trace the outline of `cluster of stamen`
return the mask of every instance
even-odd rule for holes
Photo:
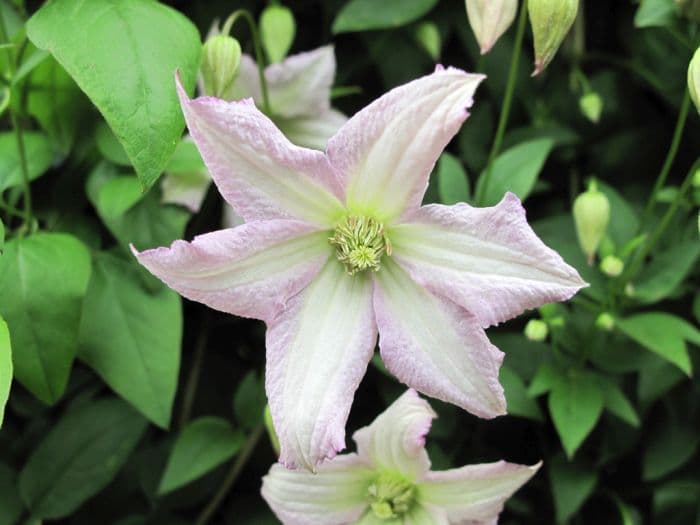
[[[368,494],[370,501],[370,507],[375,516],[381,520],[392,520],[400,517],[410,510],[415,498],[415,483],[398,474],[392,472],[380,474],[368,488]]]
[[[347,271],[351,275],[370,269],[375,272],[379,270],[382,256],[392,254],[391,244],[386,234],[382,223],[370,217],[350,215],[345,217],[336,225],[333,236],[329,238],[330,243],[335,246],[338,259],[343,263]]]

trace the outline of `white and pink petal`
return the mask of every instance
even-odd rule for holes
[[[329,109],[313,116],[289,118],[290,119],[277,118],[276,121],[282,131],[289,140],[295,144],[301,146],[322,151],[326,149],[327,142],[348,119],[345,115],[338,111],[333,109]]]
[[[527,309],[538,307],[547,302],[567,300],[586,284],[575,269],[564,262],[560,255],[545,245],[528,225],[524,209],[516,195],[508,193],[497,206],[485,208],[475,208],[463,203],[452,206],[429,205],[416,210],[404,223],[393,227],[390,233],[395,260],[409,273],[414,280],[434,293],[450,299],[477,317],[482,327],[488,327],[518,315]]]

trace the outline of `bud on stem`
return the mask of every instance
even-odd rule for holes
[[[595,182],[591,182],[588,190],[577,197],[573,206],[573,214],[579,243],[588,260],[591,265],[597,249],[606,232],[610,216],[610,206],[607,197],[597,189]]]
[[[480,47],[481,54],[487,53],[493,46],[503,33],[509,28],[513,21],[517,12],[518,4],[517,0],[465,0],[468,19]]]
[[[237,40],[225,34],[218,34],[208,39],[203,47],[203,55],[201,69],[204,91],[208,95],[223,98],[233,83],[238,73],[241,57],[241,49]]]
[[[688,70],[688,87],[690,96],[695,105],[700,115],[700,48],[698,48],[691,60]]]
[[[574,22],[578,11],[579,0],[529,0],[528,11],[533,32],[535,53],[535,69],[532,76],[537,75],[547,67],[554,57]]]

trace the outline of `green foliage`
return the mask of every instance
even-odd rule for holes
[[[449,153],[443,153],[438,163],[437,176],[438,191],[442,204],[451,205],[460,202],[466,202],[470,200],[469,179],[464,169],[458,159]]]
[[[151,186],[165,168],[182,132],[184,124],[174,86],[173,74],[176,69],[180,71],[186,87],[192,90],[199,61],[200,43],[198,32],[189,20],[174,10],[154,1],[142,0],[126,0],[119,2],[108,0],[54,0],[41,8],[27,24],[27,34],[36,46],[50,51],[102,113],[126,151],[144,188]]]
[[[577,512],[595,488],[598,478],[596,470],[583,464],[569,462],[561,456],[557,456],[550,461],[548,468],[551,488],[553,493],[556,512],[556,523],[566,523]]]
[[[209,472],[235,455],[243,444],[243,435],[234,429],[226,420],[216,417],[201,417],[186,426],[176,440],[158,489],[159,494],[165,494],[179,488]]]
[[[4,419],[5,406],[9,396],[12,379],[13,370],[12,365],[12,355],[10,337],[9,331],[7,325],[4,320],[0,316],[0,429]]]
[[[0,192],[18,186],[22,183],[22,174],[16,136],[10,132],[0,133]],[[27,154],[27,172],[29,180],[33,180],[45,174],[55,158],[51,143],[46,135],[38,132],[24,133],[24,142]]]
[[[437,0],[385,0],[380,3],[370,0],[350,0],[337,15],[333,23],[332,29],[335,34],[340,33],[373,30],[397,27],[407,24],[423,16],[437,4]]]
[[[636,27],[641,28],[659,26],[668,26],[673,24],[675,20],[675,16],[678,11],[678,4],[673,0],[642,0],[635,16],[634,23]]]
[[[37,397],[46,403],[52,404],[60,399],[65,389],[77,349],[78,331],[83,300],[90,276],[91,269],[89,252],[79,240],[70,235],[54,233],[38,233],[29,237],[13,239],[6,244],[5,252],[0,260],[0,313],[10,327],[13,349],[14,376]]]
[[[237,420],[241,427],[248,430],[254,428],[263,421],[265,406],[267,402],[265,394],[263,381],[253,369],[243,378],[236,389],[233,401],[234,412]]]
[[[146,420],[125,403],[114,398],[95,401],[88,401],[65,414],[30,456],[19,477],[19,487],[22,498],[34,519],[56,519],[69,515],[86,500],[98,492],[112,480],[139,441],[147,426]]]

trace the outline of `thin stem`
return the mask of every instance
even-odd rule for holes
[[[249,11],[244,9],[239,9],[230,15],[223,26],[222,33],[228,35],[233,25],[241,16],[245,18],[247,22],[253,38],[253,42],[256,58],[258,73],[262,94],[264,111],[268,116],[272,114],[269,100],[268,89],[264,73],[265,61],[257,26],[253,17]]]
[[[9,37],[7,32],[6,25],[2,9],[0,9],[0,43],[6,43],[11,44]],[[12,52],[13,48],[11,47],[6,47],[5,51],[7,55],[8,67],[10,68],[10,72],[13,73],[14,71],[14,60]]]
[[[261,424],[256,427],[250,435],[232,465],[220,488],[199,516],[195,525],[206,525],[218,509],[233,485],[255,449],[260,439],[264,433],[264,425]]]
[[[0,200],[0,208],[10,214],[20,218],[24,219],[25,215],[24,212]]]
[[[687,89],[684,95],[670,147],[663,165],[658,175],[654,186],[644,211],[641,229],[649,219],[655,205],[658,193],[662,188],[666,181],[676,157],[680,144],[689,112],[690,104],[690,97]]]
[[[208,343],[209,329],[209,316],[208,311],[204,311],[199,334],[196,343],[193,362],[189,373],[184,395],[182,407],[178,424],[182,430],[190,418],[197,390],[204,353]]]
[[[19,124],[16,113],[11,107],[10,114],[20,158],[20,165],[22,176],[22,180],[24,199],[23,203],[24,213],[24,218],[25,226],[31,229],[33,220],[32,201],[29,177],[25,146],[22,127]]]
[[[505,95],[494,142],[491,149],[488,159],[487,166],[482,182],[479,186],[477,191],[476,200],[477,204],[484,204],[484,199],[487,194],[488,187],[492,173],[494,161],[501,148],[511,109],[517,77],[519,63],[525,31],[527,16],[527,0],[524,0],[521,5],[517,30],[510,66]]]

